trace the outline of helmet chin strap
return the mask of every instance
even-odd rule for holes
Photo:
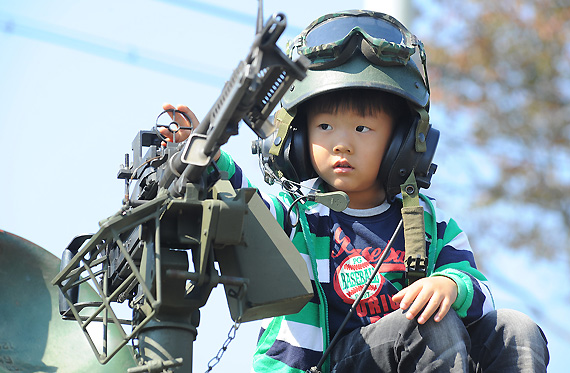
[[[280,108],[275,114],[274,120],[277,127],[277,133],[274,141],[270,148],[269,153],[273,155],[278,156],[283,152],[282,148],[285,143],[285,139],[289,134],[291,124],[296,114],[296,110],[288,111],[284,108]]]
[[[413,282],[426,276],[427,265],[425,233],[424,214],[424,209],[419,203],[419,190],[416,181],[413,169],[406,182],[400,186],[403,199],[403,206],[401,211],[404,228],[405,256],[406,274],[406,285],[412,284]]]
[[[430,128],[429,119],[429,114],[425,108],[421,108],[416,110],[420,116],[416,130],[415,139],[415,148],[416,152],[421,153],[425,153],[427,150],[427,135]]]

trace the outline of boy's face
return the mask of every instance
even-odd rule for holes
[[[377,177],[382,159],[390,140],[393,124],[392,118],[384,112],[380,112],[363,117],[351,110],[339,108],[336,113],[308,113],[308,135],[311,160],[314,168],[318,174],[332,189],[346,192],[350,199],[349,208],[369,208],[377,206],[385,200],[385,192]]]

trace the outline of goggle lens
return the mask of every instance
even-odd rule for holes
[[[362,30],[370,37],[383,39],[388,42],[392,42],[396,44],[403,44],[407,41],[401,30],[391,23],[385,20],[371,17],[363,17],[345,16],[343,17],[331,18],[317,25],[308,32],[305,39],[305,47],[311,48],[330,43],[341,41],[356,30]]]
[[[399,22],[391,16],[377,12],[356,10],[325,15],[312,23],[293,41],[288,46],[288,54],[292,59],[294,50],[308,58],[311,62],[310,69],[322,69],[331,68],[344,63],[354,52],[358,48],[372,64],[390,66],[399,65],[406,65],[410,59],[415,53],[416,47],[422,48],[421,42]]]

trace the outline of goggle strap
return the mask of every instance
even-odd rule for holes
[[[289,58],[293,58],[293,51],[297,49],[298,50],[302,45],[303,36],[299,35],[294,39],[291,39],[287,41],[286,48],[287,54]]]
[[[428,94],[431,94],[430,89],[428,76],[427,65],[427,56],[424,47],[423,43],[418,39],[417,42],[418,48],[424,71],[425,81],[426,87]]]

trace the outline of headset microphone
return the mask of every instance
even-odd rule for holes
[[[348,195],[344,192],[340,191],[335,191],[333,192],[319,193],[307,195],[308,199],[314,201],[323,205],[337,212],[341,212],[347,208],[349,203],[349,199]]]
[[[348,195],[344,192],[340,191],[335,191],[333,192],[328,192],[322,193],[318,192],[306,195],[302,195],[294,200],[287,210],[286,216],[290,218],[292,209],[300,202],[303,200],[313,201],[321,204],[337,212],[341,212],[347,208],[349,203],[349,199]],[[290,222],[294,228],[298,222],[298,218],[296,223]],[[298,213],[298,206],[297,211]]]

